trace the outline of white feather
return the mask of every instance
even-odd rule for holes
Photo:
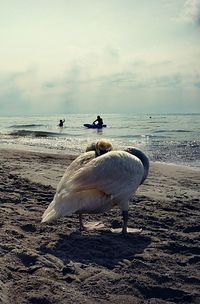
[[[80,155],[67,169],[58,186],[54,198],[42,216],[42,222],[49,222],[55,219],[78,212],[83,213],[95,213],[104,212],[111,209],[116,203],[123,210],[128,208],[128,202],[134,192],[136,191],[142,180],[144,175],[144,168],[142,162],[136,157],[125,151],[112,151],[96,158],[94,150]]]

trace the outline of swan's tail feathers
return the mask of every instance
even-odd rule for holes
[[[112,201],[111,196],[104,193],[95,189],[91,189],[89,190],[85,190],[79,191],[69,194],[59,196],[55,196],[53,200],[45,211],[42,217],[42,223],[46,222],[50,222],[54,220],[65,216],[69,216],[76,212],[86,213],[95,212],[95,213],[104,212],[110,209],[113,202]]]
[[[56,209],[58,208],[55,208],[55,201],[53,200],[45,211],[42,216],[42,221],[41,221],[42,223],[46,222],[50,222],[56,219],[57,217],[58,219],[58,211]]]
[[[75,212],[76,211],[78,207],[72,196],[67,192],[62,190],[61,195],[56,194],[54,197],[53,201],[50,203],[48,207],[45,211],[42,216],[42,223],[45,222],[52,222],[52,221],[62,217],[64,216],[68,216]]]

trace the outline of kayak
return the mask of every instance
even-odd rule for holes
[[[96,128],[98,129],[108,126],[104,124],[103,125],[93,124],[85,124],[82,126],[89,128]]]

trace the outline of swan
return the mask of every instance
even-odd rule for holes
[[[94,142],[93,142],[87,146],[85,151],[91,153],[84,153],[82,154],[78,157],[70,164],[66,170],[64,175],[61,179],[57,187],[56,193],[58,193],[62,184],[66,184],[69,177],[74,175],[77,170],[78,170],[84,166],[93,159],[108,152],[112,150],[113,148],[111,141],[107,139],[101,139]],[[82,218],[82,213],[79,213],[80,230],[84,230],[85,229],[83,225]],[[49,212],[50,208],[47,208],[42,217],[42,222],[45,222],[45,215]],[[52,205],[50,203],[49,207],[53,205],[54,200],[53,199],[52,204]],[[56,196],[55,194],[54,199]]]
[[[85,213],[102,213],[110,210],[115,206],[117,206],[121,209],[123,221],[122,231],[125,235],[127,233],[128,211],[129,201],[133,194],[148,175],[149,163],[147,156],[140,150],[133,148],[127,148],[127,151],[110,151],[110,144],[109,146],[105,140],[104,145],[109,147],[109,152],[97,155],[98,149],[85,152],[75,159],[67,169],[58,186],[53,200],[45,211],[42,217],[42,222],[50,222],[64,216],[69,216],[74,213],[79,213],[80,230],[84,229],[81,216]],[[94,147],[101,145],[98,141]],[[133,153],[137,154],[138,156],[133,155]],[[100,149],[104,151],[107,149]]]

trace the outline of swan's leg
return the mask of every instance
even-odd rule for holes
[[[79,229],[81,231],[85,230],[85,228],[83,224],[82,218],[82,214],[80,212],[79,215],[79,226],[80,224]]]
[[[127,234],[127,230],[128,218],[128,211],[122,211],[122,216],[123,220],[122,231],[123,234]]]
[[[123,234],[127,234],[128,230],[127,232],[128,216],[128,210],[129,202],[127,201],[122,201],[118,204],[120,205],[120,209],[122,210],[122,217],[123,221],[122,228],[122,232]]]

